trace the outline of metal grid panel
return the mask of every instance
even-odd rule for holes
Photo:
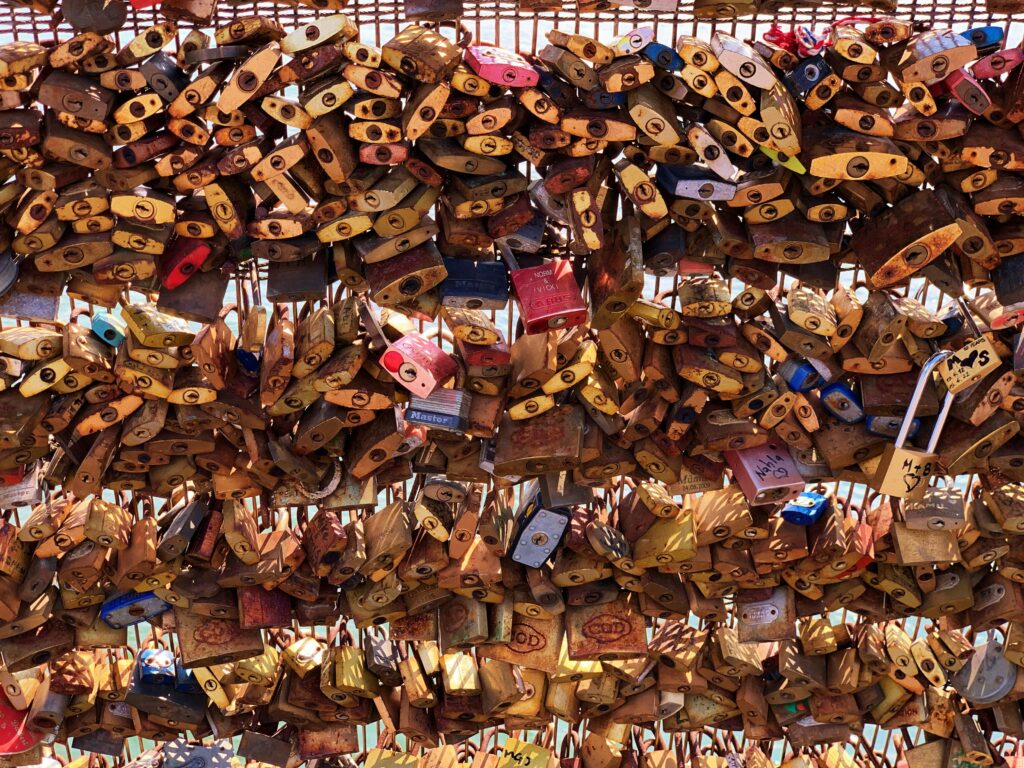
[[[742,38],[758,37],[772,25],[808,24],[814,27],[859,12],[855,6],[823,6],[785,10],[775,14],[729,20],[706,21],[694,19],[692,2],[682,2],[675,13],[654,13],[632,9],[614,9],[578,15],[571,0],[563,10],[527,14],[518,10],[516,0],[468,1],[461,22],[471,30],[475,39],[532,52],[544,46],[544,32],[554,28],[606,38],[642,24],[652,25],[658,41],[670,43],[680,34],[692,34],[707,40],[716,28]],[[967,25],[992,24],[1006,28],[1010,45],[1019,42],[1020,31],[1006,14],[990,14],[981,3],[964,4],[945,0],[912,2],[893,15],[927,25],[963,27]],[[391,38],[405,22],[402,2],[353,0],[345,12],[358,24],[361,41],[379,45]],[[58,17],[50,18],[19,7],[0,10],[0,39],[31,40],[46,44],[72,36],[73,30]],[[224,24],[240,16],[262,15],[274,17],[287,29],[329,12],[302,6],[268,2],[221,3],[214,26]],[[860,756],[876,767],[895,765],[893,731],[871,727],[855,745]],[[745,740],[741,735],[706,730],[683,738],[693,755],[710,746],[739,748]],[[155,7],[130,11],[128,22],[117,38],[123,44],[148,26],[163,20]],[[364,749],[375,745],[381,735],[378,724],[362,729]],[[861,499],[864,489],[843,484],[841,497]],[[903,729],[901,737],[909,743],[921,741],[923,734],[916,729]],[[917,616],[906,623],[906,630],[914,637],[925,628]],[[790,751],[785,741],[779,741],[772,755],[780,763]],[[136,738],[129,740],[130,756],[153,744]],[[141,644],[145,637],[136,625],[132,633],[135,647]],[[292,510],[296,523],[306,519],[309,509]],[[1016,748],[1015,739],[999,744],[1005,754]],[[515,314],[507,313],[508,338],[512,337]],[[272,519],[260,519],[265,527],[274,524],[271,510],[262,510]],[[654,294],[664,289],[659,280],[654,281]],[[481,747],[487,747],[488,734],[477,740]],[[440,325],[429,330],[440,336]],[[185,24],[179,38],[188,31]],[[62,756],[71,750],[59,749]],[[923,298],[942,299],[927,294]]]
[[[625,8],[578,14],[573,0],[566,0],[563,10],[532,13],[520,11],[515,0],[497,0],[490,2],[466,1],[462,20],[479,39],[511,47],[534,48],[529,43],[542,38],[542,30],[556,25],[562,28],[573,27],[582,31],[598,29],[622,29],[641,24],[654,25],[657,39],[664,41],[677,33],[709,36],[713,29],[724,29],[741,36],[751,36],[756,28],[776,23],[785,26],[793,24],[820,24],[850,15],[875,15],[855,5],[824,5],[730,20],[707,21],[694,19],[692,2],[683,0],[675,13],[655,13]],[[925,24],[946,25],[989,23],[1010,27],[1012,16],[989,13],[982,2],[959,3],[948,0],[919,0],[904,4],[894,16]],[[361,38],[367,42],[384,43],[398,24],[404,23],[403,1],[352,0],[345,11],[360,27]],[[0,36],[44,42],[73,35],[70,26],[57,16],[52,18],[23,8],[6,8],[0,15]],[[306,6],[267,2],[222,3],[216,17],[217,24],[226,23],[239,16],[254,15],[274,16],[285,28],[325,13]],[[130,11],[122,36],[133,34],[162,19],[155,7]]]

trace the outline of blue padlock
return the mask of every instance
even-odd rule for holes
[[[114,348],[119,347],[123,342],[128,331],[126,322],[122,318],[107,311],[98,311],[91,317],[91,329],[94,334],[105,343]]]
[[[100,617],[112,628],[117,629],[148,621],[171,608],[171,605],[155,595],[152,591],[138,592],[132,591],[109,598],[100,607]]]
[[[987,55],[994,52],[1000,48],[1004,37],[1004,31],[1001,27],[993,26],[972,27],[958,34],[973,44],[977,50],[979,57]]]
[[[577,101],[576,90],[562,79],[556,77],[549,71],[542,69],[538,69],[539,75],[538,87],[550,98],[553,103],[561,109],[570,109]]]
[[[504,261],[477,262],[456,258],[443,258],[447,276],[440,286],[441,304],[445,306],[473,309],[504,309],[508,303],[509,295],[508,271]]]
[[[940,321],[946,325],[946,331],[935,339],[940,345],[943,340],[954,337],[960,333],[965,322],[965,318],[961,309],[956,303],[952,303],[943,308],[939,317]]]
[[[819,53],[800,61],[794,69],[784,74],[782,78],[784,84],[796,100],[805,101],[815,87],[828,77],[833,71],[822,54]]]
[[[176,675],[175,668],[175,657],[169,649],[158,648],[147,648],[140,651],[138,655],[139,679],[143,684],[165,686],[170,687],[174,685]]]
[[[683,69],[685,63],[680,55],[671,47],[662,43],[655,42],[651,42],[641,50],[640,55],[648,59],[656,66],[669,71],[679,71]]]
[[[799,358],[790,357],[780,365],[779,372],[790,389],[797,392],[808,392],[820,384],[821,376],[810,363]]]
[[[534,215],[529,222],[510,234],[496,240],[496,243],[504,243],[513,251],[525,253],[538,253],[543,248],[547,222],[547,217],[539,211],[535,211]]]
[[[605,110],[620,107],[625,105],[627,100],[626,93],[622,92],[610,93],[600,88],[595,88],[591,90],[583,93],[583,102],[585,107],[589,109]]]
[[[867,430],[871,433],[877,435],[891,438],[895,438],[899,432],[902,418],[893,416],[868,416],[865,423]],[[907,439],[912,439],[918,431],[921,423],[920,419],[915,417],[911,421]]]
[[[819,394],[820,401],[823,407],[833,416],[844,423],[853,424],[864,420],[865,414],[858,394],[851,389],[845,382],[838,381],[821,388]]]
[[[201,695],[205,692],[203,688],[192,671],[184,668],[181,664],[176,664],[175,669],[175,674],[174,691],[181,693]]]
[[[786,503],[781,513],[784,520],[790,523],[807,526],[814,523],[829,511],[831,504],[828,496],[812,491],[803,491],[795,498]]]
[[[736,195],[737,186],[734,182],[723,180],[708,168],[695,165],[674,165],[659,163],[656,170],[656,179],[658,186],[673,196],[710,202],[732,200]]]
[[[261,355],[241,348],[236,346],[235,351],[236,358],[239,364],[248,375],[255,376],[259,375],[260,367]]]

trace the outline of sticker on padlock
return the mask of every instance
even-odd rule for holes
[[[452,389],[438,388],[426,398],[413,395],[405,412],[405,418],[407,422],[425,427],[459,433],[463,432],[468,428],[470,407],[470,393],[460,389]]]

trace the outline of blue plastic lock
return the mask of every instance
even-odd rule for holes
[[[813,389],[821,383],[821,376],[808,361],[797,358],[788,358],[779,366],[779,372],[790,389],[797,392],[807,392]]]
[[[963,37],[970,42],[976,47],[979,56],[983,56],[998,50],[1001,46],[1004,36],[1004,32],[1002,28],[995,26],[981,26],[971,28],[959,33]]]
[[[807,526],[814,523],[829,511],[831,505],[828,496],[812,491],[802,491],[797,498],[787,502],[781,513],[784,520],[790,523]]]
[[[127,324],[122,318],[107,311],[98,311],[91,317],[91,330],[102,341],[112,347],[119,347],[123,342],[128,331]]]
[[[682,58],[674,49],[667,45],[656,42],[651,42],[641,50],[640,55],[648,59],[656,66],[669,71],[677,71],[682,70],[684,66],[684,62]]]

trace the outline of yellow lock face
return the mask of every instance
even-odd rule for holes
[[[921,451],[895,447],[887,445],[872,485],[880,493],[901,498],[919,497],[924,494],[931,477],[938,469],[938,456]]]

